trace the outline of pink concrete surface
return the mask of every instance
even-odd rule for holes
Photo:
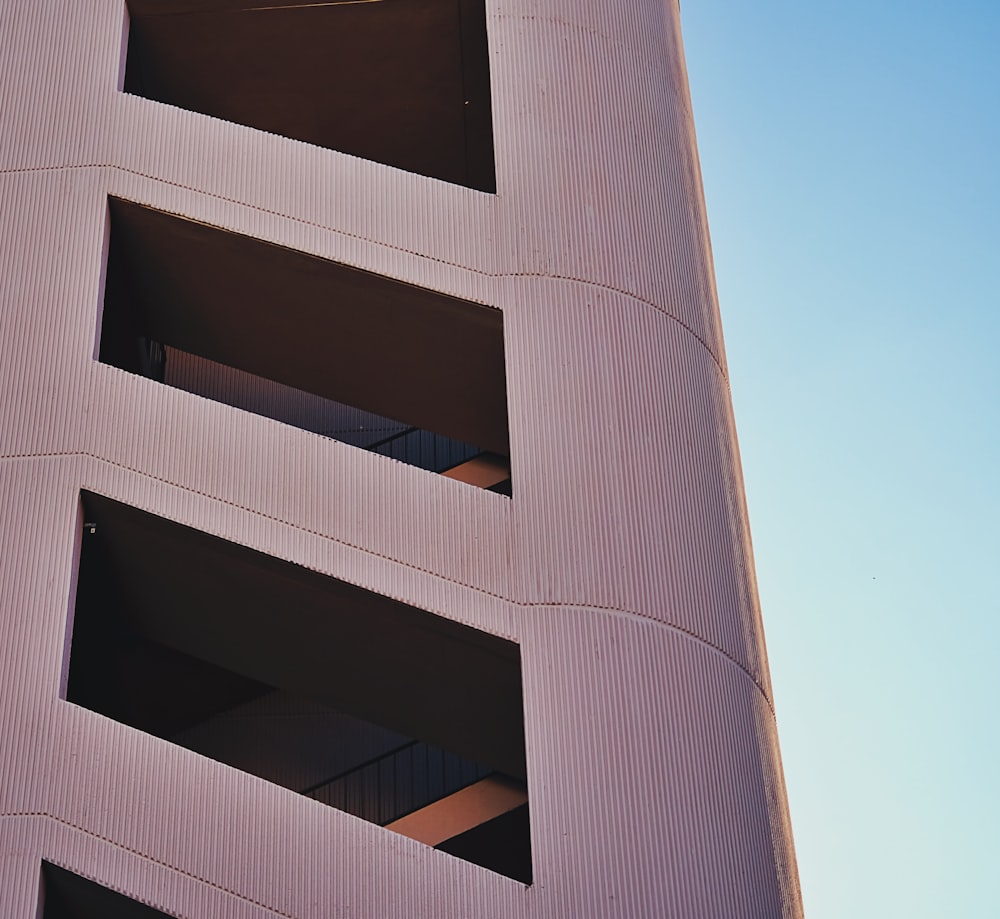
[[[0,578],[0,917],[34,919],[42,857],[181,917],[520,917],[797,917],[801,912],[679,30],[674,0],[487,0],[498,194],[485,194],[119,93],[125,9],[120,0],[14,0],[0,5],[0,504],[4,510]],[[82,487],[521,643],[535,882],[527,887],[61,700]],[[514,498],[509,499],[135,376],[96,362],[109,194],[503,309]]]

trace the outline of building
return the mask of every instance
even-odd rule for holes
[[[8,0],[0,6],[3,240],[0,465],[3,508],[0,770],[0,916],[54,918],[83,915],[213,917],[789,917],[801,914],[679,31],[674,0],[357,0],[304,4],[290,0]]]

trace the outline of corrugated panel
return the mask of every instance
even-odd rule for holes
[[[788,818],[783,803],[773,797],[774,721],[766,700],[745,673],[701,642],[630,617],[600,615],[591,610],[537,610],[531,640],[524,639],[526,696],[532,700],[528,726],[529,773],[534,833],[545,850],[536,857],[536,882],[585,892],[578,911],[583,915],[795,916],[797,891],[786,882],[795,865],[784,836]],[[557,681],[545,675],[544,648],[558,644],[567,663]],[[562,838],[562,845],[554,852],[550,841]]]
[[[727,386],[716,362],[688,333],[664,317],[630,309],[635,301],[587,287],[553,283],[523,282],[506,294],[514,300],[545,299],[548,313],[529,322],[518,315],[508,322],[509,348],[522,357],[508,375],[515,406],[527,404],[515,397],[520,391],[546,394],[530,403],[532,411],[512,412],[512,453],[517,496],[519,562],[527,580],[525,601],[595,605],[666,621],[721,648],[765,685],[749,562],[745,509],[731,500],[742,488],[727,444],[731,423]]]
[[[780,766],[675,3],[652,0],[488,0],[498,195],[476,192],[118,93],[123,22],[120,0],[0,6],[0,348],[0,493],[5,511],[0,661],[1,913],[30,916],[42,857],[180,916],[526,916],[799,916],[801,912]],[[522,643],[535,883],[529,888],[59,700],[81,486]],[[503,309],[515,495],[511,500],[94,362],[109,193]]]

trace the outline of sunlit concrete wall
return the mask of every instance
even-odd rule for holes
[[[126,19],[122,0],[8,0],[0,6],[0,395],[0,489],[3,511],[0,593],[0,916],[35,917],[42,858],[181,917],[290,917],[793,917],[801,913],[676,8],[673,0],[487,0],[498,194],[493,196],[119,93]],[[530,888],[62,701],[82,487],[521,643],[534,875]],[[109,194],[500,308],[504,314],[514,498],[505,498],[120,371],[95,360]]]

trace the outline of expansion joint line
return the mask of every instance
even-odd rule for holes
[[[286,912],[193,873],[177,867],[139,850],[126,845],[60,817],[38,811],[0,813],[0,819],[41,819],[48,820],[107,844],[181,876],[187,878],[251,905],[264,909],[283,919],[301,919],[301,917]],[[60,860],[47,856],[45,860],[134,900],[130,893],[114,885],[109,885],[89,873],[79,870]]]
[[[654,627],[660,627],[701,644],[741,671],[753,684],[761,695],[773,716],[775,712],[771,698],[755,674],[723,648],[692,631],[672,623],[666,622],[623,607],[584,602],[561,602],[523,601],[412,563],[404,559],[381,552],[376,552],[357,543],[265,513],[256,509],[145,471],[133,466],[111,460],[87,451],[54,451],[50,452],[0,455],[0,461],[13,462],[34,459],[84,458],[123,470],[257,517],[261,519],[390,563],[450,585],[499,601],[521,610],[543,609],[552,610],[572,610],[581,608],[629,619]],[[227,540],[225,534],[205,530],[211,535]],[[402,602],[407,602],[405,597],[385,595]],[[506,635],[502,636],[517,641],[515,636]],[[365,585],[349,582],[366,590]],[[291,559],[283,559],[295,564]]]
[[[10,175],[97,169],[110,169],[252,210],[386,250],[422,259],[494,280],[501,280],[522,277],[571,282],[624,296],[665,316],[694,338],[706,351],[719,370],[728,388],[728,374],[719,357],[704,338],[675,314],[659,304],[635,292],[594,280],[565,275],[530,272],[490,272],[472,268],[455,261],[425,254],[417,250],[374,239],[368,236],[329,226],[272,209],[253,205],[241,200],[110,163],[84,163],[79,164],[55,165],[0,169],[0,175]],[[184,219],[193,219],[188,215],[175,211],[166,211]],[[471,302],[479,302],[491,306],[473,298],[469,298]]]
[[[718,369],[728,388],[729,382],[727,373],[716,353],[701,335],[681,319],[655,303],[635,293],[610,285],[590,280],[570,276],[525,272],[500,274],[491,276],[501,278],[526,277],[569,282],[621,295],[651,308],[670,319],[688,333],[702,346]]]

